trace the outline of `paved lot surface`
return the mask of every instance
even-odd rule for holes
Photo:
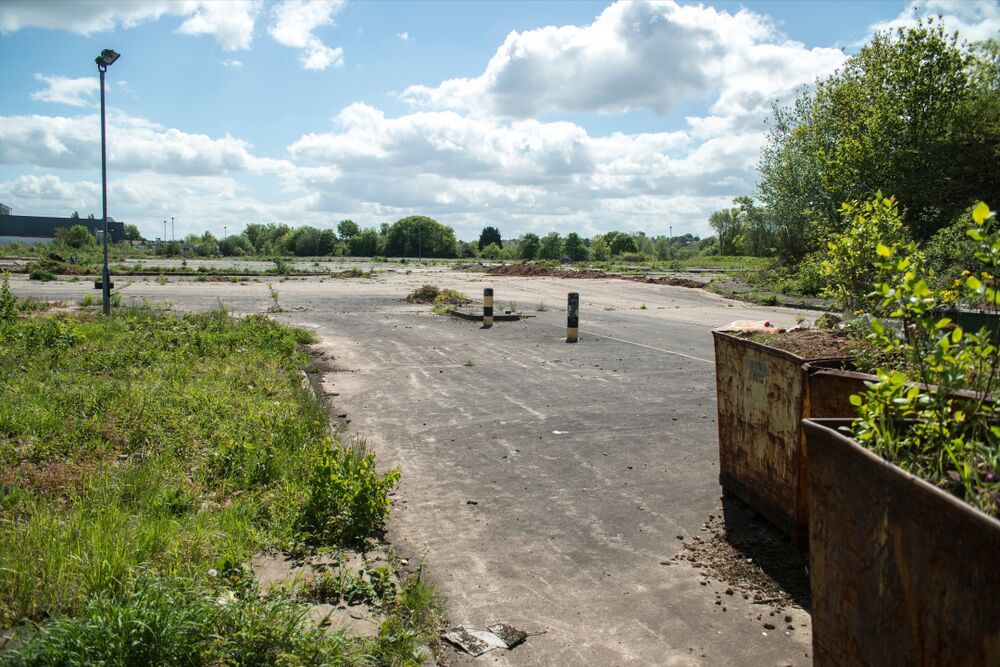
[[[390,536],[403,553],[422,561],[447,598],[448,620],[478,627],[501,620],[536,634],[514,652],[492,652],[476,660],[450,653],[443,660],[458,664],[544,665],[697,664],[726,665],[810,665],[809,615],[792,609],[794,631],[762,631],[758,607],[736,596],[727,598],[726,611],[714,601],[726,584],[701,585],[694,567],[663,564],[700,530],[710,514],[718,513],[716,406],[711,328],[736,319],[772,319],[787,326],[795,324],[795,311],[749,307],[697,290],[617,281],[502,278],[432,269],[381,274],[375,279],[274,281],[284,311],[277,318],[316,329],[335,369],[323,381],[338,414],[347,414],[349,432],[365,437],[385,462],[403,469],[402,484],[396,496]],[[132,282],[117,280],[124,300],[169,301],[179,308],[209,308],[221,303],[238,312],[263,311],[274,304],[265,283]],[[475,294],[492,285],[500,311],[513,303],[530,318],[484,330],[477,324],[430,314],[428,307],[406,304],[401,297],[425,281]],[[34,283],[18,278],[11,283],[16,295],[78,300],[90,287],[85,283]],[[564,343],[565,301],[569,290],[581,292],[580,343]]]

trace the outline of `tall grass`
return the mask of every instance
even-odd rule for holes
[[[52,618],[13,660],[34,664],[84,663],[105,660],[113,663],[198,662],[203,654],[228,663],[268,658],[272,649],[327,653],[346,641],[341,637],[292,642],[289,632],[301,630],[301,604],[262,601],[254,594],[224,613],[204,601],[221,585],[208,572],[238,570],[257,551],[324,536],[331,545],[338,538],[361,539],[379,529],[387,514],[387,496],[397,473],[378,477],[368,456],[358,465],[331,469],[331,452],[343,451],[328,438],[326,411],[302,388],[301,373],[310,362],[301,345],[313,339],[309,332],[280,325],[265,317],[231,318],[223,311],[180,317],[148,308],[121,309],[110,318],[87,313],[10,319],[0,322],[0,627]],[[319,534],[308,520],[333,515],[346,532]],[[148,636],[161,637],[144,653],[128,642]],[[209,623],[209,630],[177,630],[192,623]],[[171,640],[186,633],[192,636],[171,649]],[[188,657],[176,661],[175,649]],[[285,634],[267,634],[281,626]],[[238,649],[238,660],[225,652]]]

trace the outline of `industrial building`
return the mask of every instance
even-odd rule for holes
[[[84,225],[96,238],[103,229],[103,221],[98,219],[88,219],[64,217],[29,216],[12,215],[10,207],[0,204],[0,243],[18,242],[28,244],[34,244],[54,241],[57,229],[63,228],[67,229],[76,225]],[[119,242],[125,239],[124,223],[115,221],[109,217],[108,222],[110,242]]]

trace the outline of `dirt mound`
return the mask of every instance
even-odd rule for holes
[[[845,333],[825,330],[811,329],[799,329],[781,333],[769,334],[755,334],[748,336],[754,341],[789,352],[805,359],[841,358],[847,356],[847,337]]]
[[[504,264],[504,265],[489,268],[485,272],[491,275],[526,277],[553,277],[567,279],[613,279],[644,283],[694,288],[704,287],[707,283],[681,278],[655,278],[639,275],[629,276],[607,273],[596,269],[565,270],[547,266],[534,264]]]

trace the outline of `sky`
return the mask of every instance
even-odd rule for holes
[[[772,104],[785,105],[836,69],[878,31],[912,24],[921,16],[942,15],[947,27],[970,41],[1000,36],[1000,4],[995,0],[916,0],[719,2],[463,2],[315,1],[0,0],[0,200],[22,215],[101,214],[99,78],[94,58],[106,47],[123,54],[107,71],[106,86],[110,217],[136,225],[147,238],[163,236],[163,221],[174,217],[177,238],[192,233],[235,234],[247,224],[273,222],[331,228],[344,218],[374,227],[410,215],[427,215],[455,228],[458,238],[473,241],[487,224],[499,228],[505,238],[548,232],[592,234],[614,230],[709,235],[709,214],[754,191],[757,164]]]

